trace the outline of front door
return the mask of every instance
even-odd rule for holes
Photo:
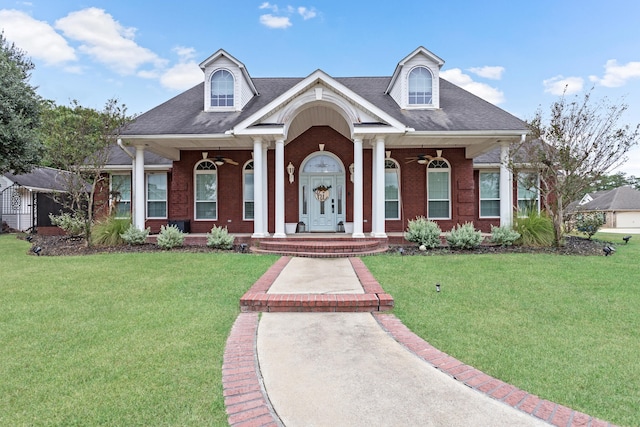
[[[316,232],[332,232],[336,231],[336,205],[338,201],[336,199],[336,180],[335,176],[312,175],[309,182],[311,190],[309,219],[310,223],[309,231]]]

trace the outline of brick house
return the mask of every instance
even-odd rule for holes
[[[527,135],[525,122],[439,77],[443,60],[421,46],[400,61],[391,76],[335,78],[318,69],[304,78],[252,78],[243,63],[221,49],[201,63],[203,82],[143,114],[123,132],[111,164],[111,187],[120,189],[122,214],[131,212],[135,226],[154,230],[174,220],[193,233],[207,233],[213,225],[227,226],[230,233],[249,233],[256,238],[269,237],[280,238],[296,231],[317,232],[346,232],[355,237],[386,237],[387,233],[405,231],[408,221],[420,215],[438,222],[443,231],[470,220],[480,230],[489,231],[491,225],[510,224],[521,196],[506,165],[509,144]]]

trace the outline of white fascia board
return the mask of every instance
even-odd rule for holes
[[[132,170],[132,165],[130,164],[128,165],[106,165],[104,169],[110,172],[126,172]],[[172,167],[172,165],[149,165],[145,164],[145,171],[169,171]]]
[[[473,166],[474,169],[484,169],[499,170],[499,169],[501,165],[500,163],[482,163],[478,164],[474,163]]]
[[[515,130],[490,130],[488,131],[484,130],[480,131],[476,130],[471,130],[469,131],[415,131],[407,134],[407,136],[414,137],[430,136],[443,137],[460,137],[471,138],[476,137],[481,138],[494,137],[519,138],[524,134],[530,133],[526,130],[519,131]]]
[[[262,126],[258,127],[250,127],[238,130],[233,132],[234,135],[243,136],[251,136],[265,135],[284,136],[284,126],[276,126],[272,127],[268,126]]]
[[[278,106],[284,104],[298,94],[303,92],[318,82],[322,82],[331,89],[339,93],[353,102],[362,106],[395,128],[401,129],[403,133],[406,129],[406,126],[348,88],[337,81],[321,70],[318,69],[300,82],[249,117],[235,126],[234,133],[238,134],[242,134],[243,130],[251,126]]]
[[[354,129],[354,135],[365,136],[378,135],[382,136],[389,135],[402,135],[406,133],[406,129],[400,129],[393,127],[369,126],[356,126]]]
[[[135,141],[162,140],[179,140],[183,139],[192,140],[199,140],[222,139],[229,139],[229,133],[218,133],[216,134],[172,134],[150,135],[123,135],[121,138],[129,145],[135,145]]]

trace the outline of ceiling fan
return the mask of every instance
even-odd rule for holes
[[[220,166],[226,163],[233,165],[237,165],[239,164],[235,161],[229,158],[223,157],[219,155],[214,158],[214,163],[219,166]]]
[[[416,161],[420,164],[427,164],[431,159],[432,161],[433,157],[429,155],[423,154],[419,154],[418,156],[406,157],[406,162],[404,163],[410,163]]]

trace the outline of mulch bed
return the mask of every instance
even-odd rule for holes
[[[546,253],[562,255],[604,256],[603,247],[611,244],[609,243],[572,236],[566,236],[566,244],[562,247],[539,247],[511,246],[507,247],[491,245],[483,245],[478,248],[470,250],[456,250],[446,247],[423,251],[420,251],[417,245],[410,244],[390,247],[387,253],[392,254],[399,254],[401,247],[403,255],[427,256],[434,255],[463,254],[520,253]],[[86,247],[84,240],[76,237],[62,236],[47,236],[38,234],[25,236],[18,233],[17,237],[22,239],[31,238],[32,247],[29,253],[35,255],[33,251],[37,246],[41,248],[40,255],[47,256],[82,255],[104,253],[129,253],[152,252],[167,252],[155,244],[148,244],[132,246],[127,245],[111,246],[98,246]],[[174,252],[211,253],[228,251],[222,251],[199,245],[188,245],[170,250]],[[236,245],[232,250],[239,253],[243,252],[242,247]]]

